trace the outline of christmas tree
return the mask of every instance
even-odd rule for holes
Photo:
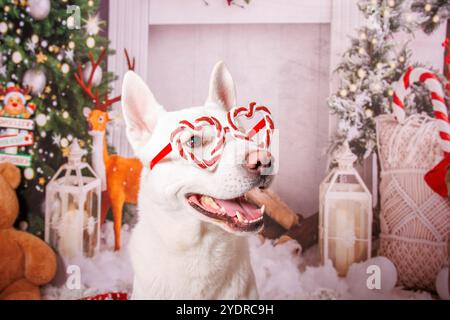
[[[367,21],[365,26],[357,30],[357,37],[351,37],[351,46],[343,55],[343,60],[338,66],[336,71],[341,82],[339,91],[330,97],[329,104],[332,113],[337,115],[338,125],[336,136],[331,147],[332,152],[346,140],[349,141],[352,151],[362,160],[371,154],[376,147],[375,117],[382,114],[391,112],[391,107],[393,92],[391,85],[400,78],[410,64],[410,53],[407,47],[407,43],[400,45],[393,35],[400,31],[411,32],[417,25],[417,21],[409,6],[411,2],[400,0],[361,0],[358,4]],[[409,97],[408,112],[426,112],[432,115],[432,106],[426,89],[418,86],[413,91],[417,94]]]
[[[19,152],[32,154],[31,166],[23,168],[23,179],[19,192],[21,199],[21,219],[27,219],[30,224],[29,230],[40,235],[43,229],[43,221],[41,205],[45,196],[45,186],[65,160],[70,142],[77,137],[81,146],[87,151],[86,160],[89,160],[91,141],[83,111],[84,107],[90,108],[94,105],[76,83],[74,77],[78,64],[82,64],[87,77],[90,71],[89,52],[96,59],[108,45],[108,40],[100,34],[102,23],[97,12],[100,0],[64,0],[60,1],[40,0],[0,0],[0,84],[4,87],[11,83],[30,90],[31,101],[36,107],[34,114],[35,127],[34,132],[34,145],[19,148]],[[113,76],[98,68],[94,76],[93,83],[102,95],[106,93]]]

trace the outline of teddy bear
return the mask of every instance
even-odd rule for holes
[[[51,248],[43,241],[39,238],[29,233],[14,229],[13,226],[19,212],[19,204],[15,189],[19,186],[21,176],[20,171],[17,167],[10,163],[0,163],[0,300],[39,300],[41,295],[39,286],[49,283],[53,278],[56,272],[57,263],[55,254]]]

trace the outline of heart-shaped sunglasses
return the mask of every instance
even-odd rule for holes
[[[274,123],[269,109],[264,106],[257,106],[255,102],[251,102],[248,107],[235,107],[227,113],[227,118],[228,126],[223,126],[218,119],[212,116],[205,116],[198,118],[192,123],[186,120],[179,121],[179,126],[171,133],[170,142],[150,161],[150,169],[151,169],[174,150],[177,150],[179,154],[183,159],[193,162],[202,169],[213,169],[220,159],[227,140],[227,133],[230,133],[234,138],[248,141],[255,144],[261,149],[268,149],[270,146],[274,129]],[[242,117],[256,122],[250,130],[246,131],[238,126],[238,119]],[[207,142],[208,147],[204,147]]]

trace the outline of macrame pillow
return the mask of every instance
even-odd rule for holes
[[[381,225],[381,231],[379,255],[386,256],[394,263],[398,271],[399,285],[413,289],[435,290],[435,282],[437,273],[448,264],[448,237],[450,230],[450,201],[432,191],[424,181],[424,174],[436,165],[442,158],[442,149],[438,141],[438,130],[436,121],[428,116],[418,115],[409,116],[402,125],[391,115],[384,115],[377,118],[377,141],[381,166],[381,180],[380,185],[381,207],[380,219]]]

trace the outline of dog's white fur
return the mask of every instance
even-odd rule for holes
[[[251,189],[268,182],[257,175],[247,171],[242,165],[249,149],[235,144],[245,143],[230,138],[223,151],[222,159],[214,171],[201,170],[194,165],[185,163],[175,151],[149,171],[149,162],[169,141],[171,131],[177,127],[179,121],[185,119],[191,121],[203,115],[213,115],[226,125],[226,111],[235,105],[235,93],[234,84],[230,74],[222,62],[218,62],[214,68],[211,76],[209,95],[204,106],[188,108],[174,112],[167,112],[158,103],[142,79],[130,70],[125,76],[122,91],[123,110],[128,140],[144,166],[141,178],[138,203],[139,215],[138,223],[132,233],[129,248],[135,275],[132,299],[253,299],[258,297],[254,276],[250,263],[247,239],[239,234],[235,234],[224,225],[206,217],[189,206],[185,197],[188,193],[206,194],[217,198],[228,199],[238,197]]]

